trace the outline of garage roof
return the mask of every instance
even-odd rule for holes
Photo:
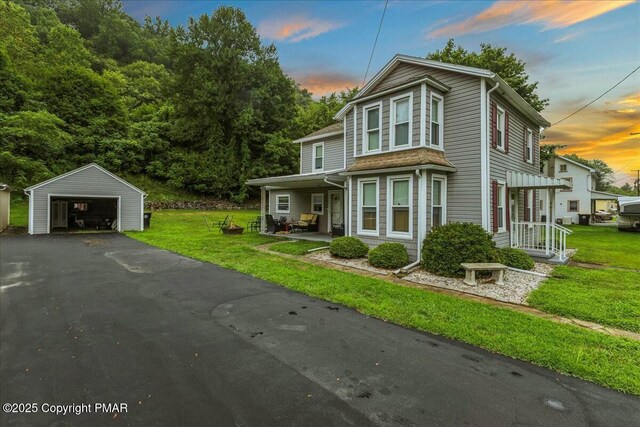
[[[117,180],[123,184],[144,195],[146,195],[146,193],[138,188],[129,183],[116,175],[103,168],[95,163],[91,163],[86,165],[50,179],[34,185],[24,189],[25,192],[30,191],[51,183],[70,176],[82,171],[90,168],[94,168],[107,175]]]

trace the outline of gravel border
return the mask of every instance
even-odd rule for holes
[[[394,270],[390,269],[377,268],[370,265],[367,258],[346,259],[332,256],[327,250],[320,250],[322,251],[313,252],[307,255],[307,257],[339,265],[345,266],[383,275],[390,275]]]
[[[436,275],[418,268],[403,278],[413,283],[443,288],[490,298],[500,301],[524,305],[527,305],[526,300],[529,294],[540,286],[545,277],[526,273],[509,270],[505,271],[504,282],[504,286],[499,286],[493,282],[489,281],[485,282],[478,280],[478,286],[470,286],[465,284],[461,278],[449,278]],[[544,274],[550,274],[554,267],[552,265],[541,263],[536,263],[533,271]]]

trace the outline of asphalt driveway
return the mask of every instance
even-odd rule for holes
[[[4,236],[0,240],[0,403],[37,403],[38,413],[1,413],[0,425],[196,425],[235,426],[297,425],[312,426],[347,425],[499,425],[628,426],[640,420],[640,399],[481,350],[467,345],[371,319],[352,310],[302,295],[242,274],[159,250],[121,235]],[[51,414],[49,405],[125,403],[128,410],[83,413]]]

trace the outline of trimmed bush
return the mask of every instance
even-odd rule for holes
[[[381,268],[397,269],[406,265],[409,263],[409,259],[406,247],[399,243],[384,243],[368,252],[369,263],[373,266]]]
[[[499,251],[500,262],[505,265],[515,268],[526,270],[532,270],[535,266],[534,262],[530,256],[522,250],[514,248],[510,248],[501,248]]]
[[[486,232],[480,225],[468,223],[452,223],[433,228],[424,241],[421,256],[421,264],[424,269],[438,275],[453,277],[459,277],[464,275],[464,269],[460,267],[460,263],[478,263],[499,262],[498,252],[495,243],[492,239],[492,235]]]
[[[358,258],[365,257],[369,250],[368,246],[358,238],[347,236],[332,239],[330,246],[330,253],[335,256],[342,258]]]

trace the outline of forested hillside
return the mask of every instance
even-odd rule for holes
[[[243,201],[251,194],[243,184],[248,178],[297,172],[298,149],[290,141],[332,123],[331,117],[355,93],[355,89],[316,100],[281,70],[275,47],[262,42],[254,27],[239,8],[224,7],[190,21],[183,27],[172,27],[160,18],[147,18],[142,25],[125,13],[118,0],[24,0],[0,2],[0,180],[18,189],[90,162],[96,162],[114,172],[127,175],[140,175],[198,194]]]

